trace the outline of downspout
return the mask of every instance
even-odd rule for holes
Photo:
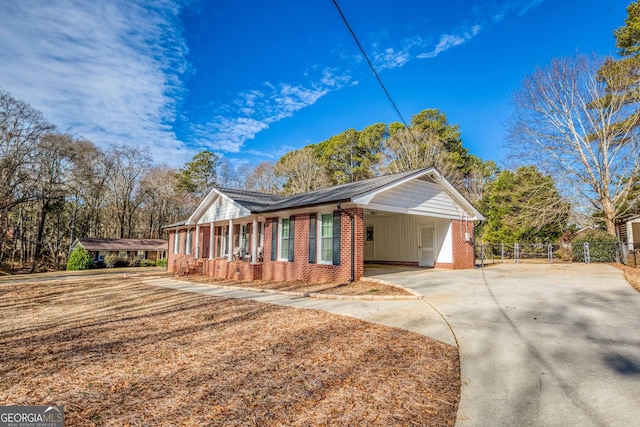
[[[337,203],[337,208],[340,212],[344,212],[350,217],[351,221],[351,251],[350,277],[349,281],[350,283],[354,281],[355,277],[355,225],[354,214],[351,213],[341,208],[341,203]]]

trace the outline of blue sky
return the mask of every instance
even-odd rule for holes
[[[270,1],[140,0],[0,0],[0,88],[40,109],[61,131],[90,139],[103,148],[117,142],[149,148],[155,161],[178,167],[202,149],[210,149],[237,165],[277,160],[284,152],[326,139],[349,128],[361,129],[373,123],[400,121],[353,42],[331,0]],[[461,129],[464,145],[477,156],[500,161],[512,94],[525,76],[548,64],[552,58],[584,53],[615,54],[614,29],[623,25],[629,0],[498,0],[490,1],[340,0],[342,9],[406,120],[425,108],[440,108]]]

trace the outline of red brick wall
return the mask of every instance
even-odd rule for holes
[[[474,268],[474,249],[473,245],[474,227],[474,221],[469,221],[451,220],[452,235],[453,269],[469,269]],[[465,233],[469,233],[469,240],[465,241]]]
[[[340,265],[309,264],[309,214],[303,214],[295,215],[294,258],[293,262],[271,260],[271,250],[273,223],[278,221],[278,218],[268,218],[265,227],[264,261],[262,271],[262,278],[268,280],[301,280],[314,283],[339,282],[347,282],[351,275],[351,218],[346,212],[342,212],[341,219],[341,252]],[[364,237],[363,224],[363,211],[359,207],[346,210],[354,215],[354,280],[358,280],[364,273],[363,257],[363,241]]]

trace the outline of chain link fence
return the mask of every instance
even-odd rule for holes
[[[498,263],[517,263],[521,262],[540,263],[563,263],[579,262],[584,263],[601,262],[605,263],[614,262],[619,262],[632,267],[640,267],[640,248],[631,248],[625,243],[584,242],[564,245],[552,244],[484,244],[475,246],[475,257],[477,266],[483,266]]]

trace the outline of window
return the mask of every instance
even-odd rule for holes
[[[247,225],[243,225],[241,228],[241,241],[240,245],[242,250],[243,255],[249,253],[249,238],[250,240],[249,229],[250,225],[248,223]]]
[[[178,230],[176,230],[176,231],[174,234],[174,254],[179,254],[179,247],[180,235]]]
[[[289,256],[289,248],[290,226],[290,220],[283,218],[280,223],[280,244],[279,249],[280,247],[279,258],[281,260],[288,260]]]
[[[146,258],[145,255],[145,251],[143,250],[138,250],[137,252],[137,256],[139,260],[144,260]]]
[[[228,226],[224,226],[220,228],[221,232],[221,247],[218,248],[218,254],[223,257],[228,255],[228,232],[229,228]]]
[[[319,225],[320,231],[319,247],[320,257],[320,263],[333,263],[333,214],[321,214],[321,220]]]
[[[124,259],[128,258],[128,255],[126,250],[120,250],[118,256],[120,258]]]
[[[191,254],[192,240],[192,230],[190,229],[188,229],[185,241],[185,254]]]

